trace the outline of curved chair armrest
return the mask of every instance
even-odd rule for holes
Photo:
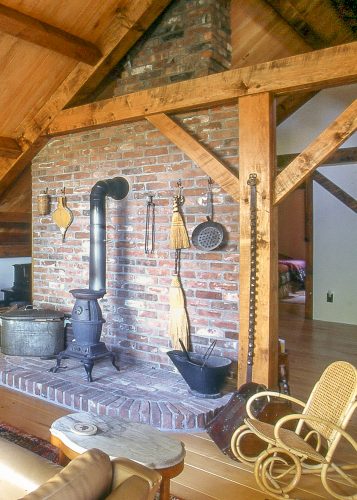
[[[277,444],[283,448],[288,449],[288,446],[282,440],[279,436],[279,432],[282,426],[287,422],[294,420],[302,420],[305,422],[313,422],[325,425],[336,431],[342,435],[351,445],[357,452],[357,443],[345,430],[338,426],[327,420],[316,417],[307,416],[302,414],[292,414],[283,417],[275,424],[274,429],[274,434]],[[356,407],[356,404],[353,406]]]
[[[161,480],[161,475],[156,471],[134,461],[126,458],[119,457],[111,460],[113,472],[113,477],[112,488],[113,490],[121,484],[127,479],[133,476],[138,476],[146,481],[149,485],[150,489],[153,493],[149,498],[153,498],[156,492],[159,488]]]
[[[256,418],[253,414],[251,410],[251,406],[253,402],[257,399],[261,397],[269,397],[271,396],[279,399],[283,399],[297,404],[304,408],[306,403],[293,397],[292,396],[273,391],[262,391],[260,392],[255,394],[251,396],[248,400],[246,404],[246,410],[249,417],[256,420]]]

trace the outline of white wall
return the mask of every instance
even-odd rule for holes
[[[323,320],[357,325],[357,214],[349,209],[315,182],[314,187],[314,262],[313,277],[314,287],[313,291],[314,301],[313,318]],[[357,97],[357,84],[343,87],[323,90],[278,127],[277,140],[277,150],[279,154],[300,152],[304,148]],[[357,165],[348,165],[342,166],[321,167],[319,171],[351,195],[357,199]],[[356,133],[340,147],[346,147],[357,146],[357,135]],[[331,304],[326,301],[326,294],[330,289],[334,295],[334,300]]]
[[[13,286],[14,278],[14,268],[12,267],[14,264],[31,263],[31,257],[23,257],[19,258],[0,258],[0,290],[3,289],[10,288]],[[0,292],[0,300],[3,300],[4,296],[3,292]]]
[[[314,182],[314,225],[315,229],[314,246],[314,319],[353,324],[357,324],[357,214],[343,204],[318,184]],[[357,199],[357,164],[334,167],[324,167],[319,169],[320,172],[353,197]],[[326,301],[326,295],[329,290],[333,292],[334,300],[331,304]]]

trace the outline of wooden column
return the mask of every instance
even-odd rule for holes
[[[250,253],[250,189],[247,182],[250,173],[257,173],[257,270],[255,342],[253,372],[253,381],[264,384],[272,388],[276,386],[277,380],[278,330],[278,305],[277,300],[278,268],[277,231],[277,209],[273,205],[275,170],[275,120],[274,97],[269,93],[262,93],[254,96],[246,96],[239,99],[239,167],[240,189],[240,308],[239,354],[238,373],[238,387],[246,381],[249,311]]]
[[[306,253],[305,255],[306,261],[305,296],[305,319],[313,319],[313,185],[312,176],[305,182],[305,235],[306,243],[305,247]]]

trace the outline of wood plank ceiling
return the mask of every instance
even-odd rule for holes
[[[0,4],[0,215],[0,227],[21,218],[18,214],[31,212],[31,195],[29,179],[23,172],[47,139],[44,135],[49,126],[66,106],[85,101],[110,71],[127,52],[170,2],[170,0],[81,0],[35,0],[2,0]],[[356,23],[346,0],[305,0],[232,0],[232,68],[239,68],[355,40]],[[299,95],[279,97],[278,120],[282,120],[314,94],[310,92]],[[3,236],[0,240],[0,255],[7,255],[8,249],[1,253],[1,248],[13,243],[13,238],[7,242]],[[30,254],[29,239],[25,251],[21,234],[22,254]],[[213,166],[215,160],[209,158],[207,163]],[[8,223],[4,214],[9,213]]]
[[[107,0],[100,2],[96,0],[35,0],[5,0],[0,3],[0,214],[3,214],[0,223],[0,256],[11,256],[30,255],[30,226],[27,227],[28,238],[25,244],[22,234],[18,246],[14,247],[14,232],[9,230],[9,223],[14,224],[14,214],[31,211],[31,185],[29,177],[23,182],[23,172],[46,141],[40,136],[58,112],[76,98],[88,95],[127,52],[163,10],[172,0]],[[21,192],[26,198],[26,203],[17,196]],[[6,213],[11,214],[10,221],[6,221]]]

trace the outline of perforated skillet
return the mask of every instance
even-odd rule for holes
[[[212,181],[211,179],[208,180],[207,203],[207,221],[200,224],[195,228],[192,234],[192,244],[198,249],[206,251],[211,251],[217,249],[224,243],[225,231],[222,225],[213,221],[213,199],[211,187]]]

